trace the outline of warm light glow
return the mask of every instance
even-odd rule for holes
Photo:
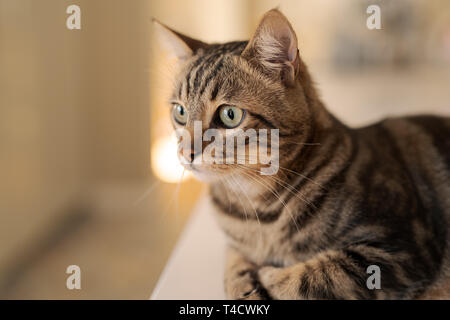
[[[178,183],[183,176],[183,180],[190,176],[190,172],[185,170],[183,174],[184,169],[180,163],[177,157],[177,143],[175,135],[170,136],[162,137],[156,140],[152,147],[151,152],[151,163],[154,174],[160,179],[165,182],[172,183]]]

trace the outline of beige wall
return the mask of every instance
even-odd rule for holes
[[[81,38],[75,34],[70,34],[62,27],[64,22],[64,3],[49,5],[48,1],[38,3],[34,1],[0,1],[0,37],[1,41],[0,60],[1,79],[0,92],[1,151],[0,162],[1,183],[0,230],[0,259],[4,259],[11,250],[22,243],[35,232],[35,228],[49,218],[49,214],[70,202],[79,189],[82,182],[86,177],[82,155],[83,150],[82,137],[81,107],[83,99],[80,80],[81,74]]]
[[[131,1],[124,7],[122,1],[109,1],[106,9],[105,2],[93,1],[76,1],[82,7],[82,30],[70,30],[66,29],[66,7],[73,1],[22,1],[0,0],[0,147],[0,177],[0,274],[4,262],[30,241],[57,216],[74,207],[82,205],[84,198],[95,185],[112,181],[145,180],[150,177],[149,162],[149,49],[150,28],[149,23],[149,6],[147,1]]]

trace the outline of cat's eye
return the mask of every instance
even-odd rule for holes
[[[219,113],[219,117],[224,126],[228,128],[234,128],[240,125],[244,117],[244,111],[241,109],[237,107],[228,105],[223,105],[225,106],[220,107]]]
[[[185,125],[187,121],[187,114],[185,109],[182,105],[174,103],[176,104],[173,105],[173,109],[172,111],[174,119],[177,123],[181,125]]]

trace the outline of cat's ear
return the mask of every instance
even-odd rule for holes
[[[299,68],[299,57],[297,39],[296,35],[291,25],[285,16],[278,9],[272,9],[264,15],[253,36],[242,54],[243,57],[262,66],[267,72],[281,77],[282,81],[287,85],[293,85]]]
[[[159,41],[164,48],[172,55],[177,58],[182,60],[188,58],[194,54],[198,49],[202,48],[206,48],[209,44],[191,38],[169,28],[155,19],[153,19],[153,23],[155,27],[156,35]]]

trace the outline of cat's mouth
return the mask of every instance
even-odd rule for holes
[[[180,160],[180,162],[184,168],[186,170],[190,171],[194,176],[200,180],[204,180],[206,176],[211,175],[213,174],[207,172],[210,170],[205,169],[203,165],[198,163],[187,162],[183,161]]]
[[[191,171],[192,173],[199,172],[201,171],[199,167],[196,165],[192,163],[188,163],[186,164],[182,164],[185,169]]]
[[[224,173],[224,167],[221,171],[217,166],[212,165],[208,165],[204,163],[197,163],[194,161],[193,163],[181,162],[181,163],[185,170],[187,170],[193,174],[195,178],[201,181],[210,183],[211,182],[219,180]]]
[[[211,169],[204,168],[203,166],[194,164],[188,164],[184,165],[185,169],[190,171],[194,176],[197,179],[204,182],[212,182],[216,180],[218,180],[219,176]]]

